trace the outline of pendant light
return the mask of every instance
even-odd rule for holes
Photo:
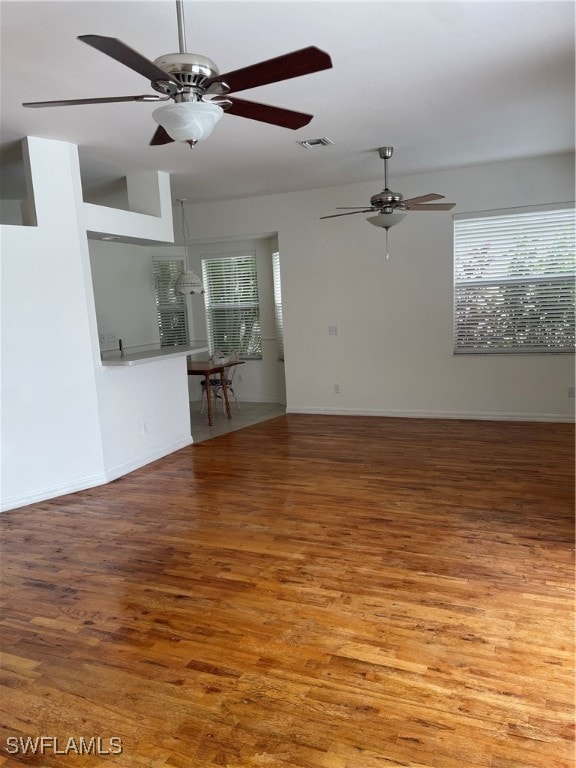
[[[175,292],[180,295],[185,295],[204,294],[204,289],[201,279],[191,270],[185,270],[177,277],[174,288]],[[188,265],[190,260],[190,234],[186,219],[184,205],[186,199],[180,199],[181,212],[182,234],[184,242],[185,252],[185,264]]]

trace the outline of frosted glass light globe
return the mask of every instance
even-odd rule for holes
[[[207,139],[211,134],[216,123],[223,116],[223,109],[218,105],[206,102],[179,102],[159,108],[152,113],[153,118],[168,134],[174,141],[190,141],[194,143]]]

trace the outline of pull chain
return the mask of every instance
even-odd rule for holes
[[[386,260],[389,260],[389,255],[388,236],[388,228],[386,228]]]

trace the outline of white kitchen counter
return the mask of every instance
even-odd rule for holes
[[[172,347],[153,348],[146,350],[141,350],[137,352],[126,352],[120,355],[119,351],[109,352],[104,353],[101,361],[102,367],[134,366],[158,361],[167,358],[186,356],[192,355],[198,353],[204,353],[208,351],[208,347],[203,347],[176,346]]]

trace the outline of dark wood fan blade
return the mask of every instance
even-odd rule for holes
[[[230,98],[231,106],[225,111],[230,114],[279,126],[292,129],[297,129],[306,125],[312,120],[312,115],[258,103],[235,98]]]
[[[240,69],[207,79],[204,84],[208,86],[214,82],[224,81],[229,87],[229,92],[235,92],[317,72],[332,67],[332,63],[329,55],[316,47],[312,46]]]
[[[116,38],[112,38],[96,35],[83,35],[76,38],[89,45],[135,71],[143,76],[152,82],[160,80],[168,80],[180,85],[175,78],[158,67],[152,62]]]
[[[364,207],[362,206],[337,206],[336,209],[339,210],[347,210],[360,209],[364,209]]]
[[[165,101],[168,97],[150,94],[151,95],[143,95],[119,97],[112,97],[94,98],[54,101],[33,102],[21,104],[23,107],[34,108],[78,105],[123,102],[148,102]]]
[[[445,198],[444,196],[439,194],[433,193],[407,199],[402,201],[402,205],[408,208],[411,208],[413,204],[417,204]]]
[[[377,210],[379,209],[374,208],[370,208],[368,209],[353,211],[347,213],[337,214],[320,217],[320,219],[324,219],[337,217],[357,214],[358,213],[365,213],[372,212]]]
[[[414,211],[445,211],[450,210],[455,207],[456,203],[440,203],[436,204],[422,205],[416,205],[412,206],[407,210]]]
[[[149,144],[152,146],[163,145],[174,141],[168,134],[162,126],[158,126]]]

